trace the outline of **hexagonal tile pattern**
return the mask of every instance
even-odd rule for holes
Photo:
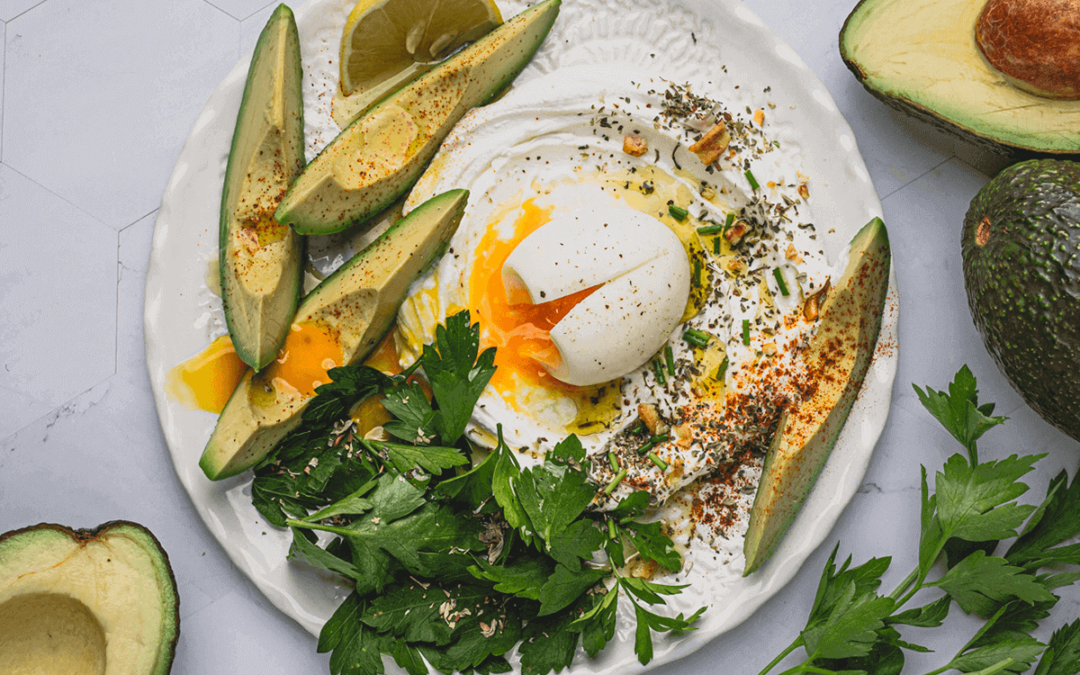
[[[177,0],[168,3],[127,0],[99,3],[80,0],[51,0],[10,22],[6,36],[7,54],[5,92],[8,99],[27,103],[9,111],[4,121],[4,162],[118,230],[155,210],[177,155],[201,107],[238,57],[239,22],[201,0]],[[129,26],[153,27],[134,31]]]
[[[0,378],[0,438],[7,437],[25,425],[112,375],[115,368],[117,234],[101,223],[7,167],[0,164],[0,220],[12,231],[0,239]],[[51,259],[65,261],[63,265],[50,264]]]
[[[0,0],[0,21],[9,21],[37,6],[43,4],[46,0]]]
[[[117,373],[126,379],[141,386],[149,399],[152,395],[146,361],[143,328],[145,280],[157,211],[121,231],[119,237],[117,324]]]
[[[237,19],[244,20],[261,10],[274,7],[278,4],[277,0],[270,2],[263,0],[206,0],[206,1]],[[293,5],[294,9],[299,5]]]

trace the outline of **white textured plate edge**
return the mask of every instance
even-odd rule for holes
[[[199,293],[191,281],[204,278],[206,261],[216,258],[220,181],[251,53],[244,55],[207,102],[183,148],[165,192],[157,220],[147,277],[144,329],[148,365],[159,417],[178,474],[198,513],[230,557],[272,603],[316,635],[341,588],[326,575],[315,575],[284,559],[289,536],[262,522],[247,497],[250,475],[218,483],[207,481],[196,464],[214,419],[206,414],[185,410],[165,393],[166,372],[175,364],[204,347],[209,336],[191,329],[191,317],[199,317]],[[803,562],[821,544],[860,485],[886,420],[897,367],[898,294],[893,270],[879,346],[866,381],[836,447],[807,502],[774,557],[722,606],[712,605],[695,632],[679,638],[658,640],[652,667],[687,655],[714,637],[738,625],[793,577]],[[868,220],[883,213],[851,131],[822,83],[787,45],[738,0],[680,0],[676,3],[714,21],[726,18],[739,22],[742,39],[758,44],[756,68],[767,75],[769,85],[799,102],[795,124],[808,134],[803,142],[805,170],[817,186],[814,202],[818,221],[833,223],[845,241]],[[575,664],[575,670],[609,673],[617,669],[642,670],[626,641],[610,645],[600,660]],[[306,13],[329,0],[311,0],[295,13],[302,28]],[[720,33],[734,29],[725,23]],[[192,261],[191,250],[201,251]]]

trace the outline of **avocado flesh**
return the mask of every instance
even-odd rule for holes
[[[273,220],[273,214],[290,184],[301,172],[305,163],[301,87],[302,77],[299,40],[293,13],[284,5],[279,5],[263,30],[255,48],[233,138],[223,190],[219,235],[220,247],[219,261],[225,317],[235,350],[244,362],[258,371],[273,360],[285,339],[302,290],[304,242],[292,229]]]
[[[887,232],[883,222],[876,217],[860,230],[852,240],[846,270],[827,295],[820,309],[817,329],[801,355],[807,365],[813,387],[796,407],[785,411],[764,461],[762,475],[751,511],[744,546],[745,564],[744,575],[753,573],[772,555],[810,491],[837,439],[862,384],[877,342],[888,285],[891,256]]]
[[[894,107],[999,154],[1072,154],[1080,152],[1080,102],[1043,98],[1016,87],[989,65],[976,46],[975,23],[987,0],[862,0],[848,17],[840,34],[840,53],[846,65],[872,94]]]
[[[545,0],[511,19],[403,89],[391,95],[343,130],[305,169],[286,194],[276,212],[276,219],[303,234],[325,234],[340,231],[379,212],[402,194],[416,181],[450,130],[467,111],[488,101],[521,71],[546,37],[559,11],[560,0]]]
[[[466,190],[453,190],[434,197],[422,204],[396,223],[374,242],[325,279],[303,299],[295,317],[295,323],[318,323],[329,327],[339,336],[344,365],[356,364],[367,357],[391,326],[410,285],[428,266],[442,255],[463,214],[468,195]],[[218,480],[238,474],[255,465],[286,435],[300,424],[302,412],[312,398],[290,388],[275,388],[249,369],[223,409],[202,456],[200,466],[210,480]]]
[[[58,525],[44,524],[0,535],[0,672],[48,675],[55,673],[79,673],[83,675],[164,675],[170,671],[179,632],[178,597],[168,558],[153,535],[137,523],[111,522],[91,531],[74,531]]]
[[[1080,263],[1076,260],[1080,244],[1080,163],[1047,159],[1024,162],[1005,169],[984,186],[972,201],[963,225],[961,247],[966,290],[970,309],[987,348],[1018,394],[1041,416],[1075,440],[1080,440]]]

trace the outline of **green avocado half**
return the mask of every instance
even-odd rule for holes
[[[974,25],[987,0],[861,0],[846,20],[840,34],[840,52],[844,62],[869,92],[894,108],[928,122],[975,145],[1009,157],[1040,155],[1080,154],[1080,102],[1039,97],[1014,85],[988,63],[977,47]]]
[[[244,362],[259,371],[273,360],[285,340],[302,291],[304,238],[272,217],[288,187],[305,166],[303,106],[301,91],[302,77],[299,38],[293,14],[287,6],[279,5],[262,31],[254,51],[234,133],[223,187],[219,234],[219,262],[224,313],[235,350]]]
[[[91,530],[73,530],[56,524],[41,524],[0,535],[0,673],[77,673],[81,675],[166,675],[171,667],[179,634],[178,593],[168,557],[155,537],[141,525],[124,521],[113,521]]]
[[[961,245],[965,283],[970,309],[988,350],[1015,389],[1036,412],[1072,438],[1080,441],[1080,162],[1046,159],[1023,162],[1005,169],[980,190],[971,203],[963,225]]]
[[[452,190],[429,199],[391,226],[384,234],[325,279],[302,300],[295,316],[295,323],[316,323],[328,326],[339,337],[344,365],[359,363],[370,354],[390,328],[412,282],[443,254],[463,215],[469,193],[465,190]],[[238,474],[255,465],[286,435],[299,425],[303,411],[313,398],[288,387],[277,387],[260,374],[248,370],[230,398],[220,416],[201,457],[200,466],[209,479],[218,480]]]
[[[277,210],[276,218],[304,234],[324,234],[336,232],[372,217],[396,199],[414,184],[449,132],[467,111],[490,100],[519,74],[547,36],[559,12],[560,0],[545,0],[515,16],[416,81],[393,94],[348,126],[310,163],[288,191]]]
[[[829,291],[819,310],[818,326],[802,354],[814,385],[799,404],[783,413],[778,428],[764,461],[762,475],[751,511],[744,546],[745,563],[744,576],[754,572],[773,554],[814,484],[840,433],[861,387],[877,342],[889,283],[891,252],[887,231],[880,218],[875,218],[860,230],[852,240],[845,271]]]

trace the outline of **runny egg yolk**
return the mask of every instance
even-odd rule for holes
[[[216,413],[220,413],[247,369],[246,364],[237,356],[229,335],[223,335],[216,339],[200,353],[172,368],[167,376],[166,389],[170,396],[187,406],[199,410]]]
[[[263,371],[253,378],[252,402],[258,405],[271,406],[277,399],[276,390],[294,391],[306,397],[312,396],[316,387],[330,381],[327,371],[341,365],[343,360],[342,349],[336,330],[313,322],[293,325],[275,361]],[[228,334],[217,338],[201,352],[172,368],[167,379],[166,390],[172,398],[191,408],[220,414],[249,367],[238,357]],[[377,354],[384,359],[384,353],[381,349]]]
[[[273,382],[275,389],[292,388],[305,397],[313,396],[317,387],[331,381],[327,371],[342,365],[343,353],[338,332],[331,327],[318,323],[305,322],[293,325],[276,359],[258,376],[265,382]]]
[[[579,303],[601,286],[595,286],[555,300],[533,305],[524,291],[509,295],[502,279],[502,267],[512,251],[527,236],[550,220],[553,209],[538,207],[531,199],[522,203],[521,214],[515,219],[510,238],[500,238],[502,228],[491,227],[478,244],[469,290],[470,309],[485,329],[484,347],[497,347],[495,362],[497,369],[491,381],[496,390],[504,394],[515,390],[515,379],[550,389],[575,390],[580,389],[560,382],[549,374],[542,364],[557,364],[560,356],[550,337],[550,330]]]

